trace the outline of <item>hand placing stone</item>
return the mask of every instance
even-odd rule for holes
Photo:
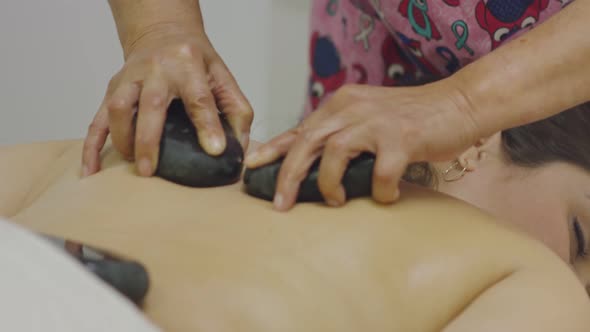
[[[239,181],[241,174],[244,154],[242,147],[225,118],[220,117],[226,136],[226,149],[220,156],[212,156],[206,153],[200,145],[194,126],[190,120],[180,99],[174,99],[169,107],[160,145],[159,160],[155,175],[167,180],[181,185],[193,187],[212,187],[228,185]]]
[[[370,154],[362,154],[350,162],[347,170],[343,178],[342,183],[345,189],[347,199],[370,196],[372,192],[372,175],[374,163],[374,156]],[[246,169],[244,177],[245,190],[249,195],[270,201],[272,201],[274,196],[277,182],[278,173],[282,163],[282,159],[278,161],[255,169]],[[312,166],[308,175],[301,183],[297,201],[300,202],[322,202],[323,198],[317,184],[317,180],[319,168],[319,160]]]

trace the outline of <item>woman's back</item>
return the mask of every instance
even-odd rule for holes
[[[35,230],[79,241],[137,259],[146,265],[152,279],[152,288],[146,299],[146,313],[166,330],[243,331],[441,331],[472,331],[484,326],[507,330],[517,318],[534,325],[518,325],[529,331],[542,331],[534,327],[551,328],[549,322],[558,318],[561,330],[575,331],[588,322],[589,305],[583,288],[562,262],[545,247],[498,225],[494,219],[456,200],[416,188],[405,188],[401,201],[394,206],[377,206],[369,200],[353,200],[345,208],[335,209],[313,204],[300,205],[288,213],[274,212],[269,203],[244,195],[239,185],[209,189],[184,188],[157,178],[146,179],[135,176],[131,165],[124,161],[112,150],[105,152],[102,173],[80,180],[78,160],[82,146],[77,142],[61,148],[61,154],[46,173],[38,177],[12,219]],[[5,163],[0,170],[0,179],[20,170]],[[551,305],[565,299],[573,305]],[[44,147],[29,148],[31,155]],[[514,306],[514,300],[526,307]]]

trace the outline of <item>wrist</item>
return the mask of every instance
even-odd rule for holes
[[[485,136],[490,135],[492,130],[488,127],[486,122],[481,117],[481,106],[477,104],[473,97],[471,87],[468,82],[459,77],[451,76],[435,83],[440,85],[445,97],[449,102],[446,103],[450,105],[446,110],[449,115],[447,118],[452,122],[461,123],[461,127],[464,131],[461,135],[463,141],[470,144]]]
[[[516,68],[508,65],[504,68],[497,68],[498,59],[491,59],[491,57],[486,57],[463,68],[449,78],[456,91],[456,98],[461,112],[470,118],[477,130],[478,138],[490,136],[500,131],[527,121],[522,118],[526,115],[518,111],[523,98],[512,92],[520,90],[519,75]]]
[[[130,54],[137,44],[142,44],[144,40],[149,40],[155,37],[183,33],[184,35],[205,36],[203,21],[198,0],[144,0],[140,1],[118,0],[109,0],[109,3],[117,29],[118,35],[125,54]]]
[[[163,22],[154,23],[143,27],[134,34],[121,43],[123,50],[125,60],[131,54],[138,49],[143,49],[151,47],[154,45],[159,45],[163,42],[169,42],[176,39],[183,41],[189,39],[199,39],[208,40],[203,28],[193,22],[193,23],[188,24],[180,22]]]

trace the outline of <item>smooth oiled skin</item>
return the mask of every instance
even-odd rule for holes
[[[323,204],[301,203],[288,213],[277,213],[268,202],[245,195],[239,184],[207,189],[182,186],[154,177],[146,178],[135,175],[134,168],[109,146],[103,154],[103,170],[87,178],[80,178],[81,141],[0,148],[0,204],[0,214],[30,229],[87,244],[102,251],[141,262],[150,274],[150,288],[144,303],[145,314],[166,331],[238,331],[242,332],[301,331],[481,332],[485,331],[586,332],[590,324],[590,304],[584,288],[564,262],[539,242],[509,230],[481,211],[449,197],[418,188],[404,187],[400,201],[393,206],[380,206],[365,198],[352,200],[343,208],[330,208]]]
[[[241,145],[234,135],[226,120],[220,115],[221,122],[224,128],[227,142],[225,151],[220,156],[212,156],[205,152],[200,144],[194,126],[190,120],[180,99],[174,99],[169,108],[160,145],[159,163],[155,175],[178,184],[191,187],[212,187],[228,185],[239,181],[241,173],[244,154]]]
[[[363,154],[352,160],[349,165],[342,181],[348,199],[371,196],[372,190],[372,176],[375,158],[372,154]],[[282,159],[268,165],[253,169],[247,169],[244,174],[244,184],[245,190],[249,195],[270,201],[272,201],[276,190],[278,174],[282,163]],[[301,184],[297,199],[298,202],[320,202],[324,200],[317,183],[319,168],[319,159],[311,168],[308,174]]]

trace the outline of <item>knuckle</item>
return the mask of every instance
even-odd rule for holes
[[[305,122],[296,128],[297,140],[304,143],[309,143],[318,141],[321,137],[320,135],[320,131],[315,128],[316,127]]]
[[[124,99],[120,97],[111,97],[107,102],[107,108],[110,113],[119,113],[126,110],[127,103],[126,103],[125,99]]]
[[[186,107],[191,110],[199,110],[206,109],[212,103],[213,99],[211,94],[201,90],[197,90],[188,96],[185,101]]]
[[[191,112],[189,117],[190,117],[192,121],[198,124],[200,128],[199,129],[203,128],[209,131],[218,129],[221,130],[221,125],[218,119],[215,118],[213,112],[201,109],[196,111]]]
[[[248,107],[249,108],[245,108],[241,111],[240,115],[245,123],[249,126],[253,121],[254,119],[254,113],[252,109]]]
[[[144,101],[150,109],[155,110],[159,110],[165,107],[165,104],[166,98],[163,94],[159,93],[152,93],[146,97]]]
[[[107,92],[109,92],[114,91],[117,87],[120,80],[120,78],[119,80],[120,74],[115,74],[108,83],[107,86]]]
[[[315,142],[319,140],[319,135],[317,130],[309,129],[303,129],[299,135],[298,136],[299,140],[300,140],[307,143]]]
[[[139,150],[146,149],[152,146],[154,146],[156,140],[154,136],[152,135],[151,135],[142,134],[137,136],[135,143]]]
[[[297,136],[301,135],[307,128],[308,126],[306,122],[305,121],[296,127],[290,130],[292,133],[293,134]]]
[[[100,132],[105,130],[104,126],[94,121],[90,123],[90,124],[87,131],[89,135],[98,135]]]
[[[326,143],[326,150],[328,150],[333,153],[338,154],[345,154],[348,150],[350,145],[347,137],[340,135],[339,136],[335,136],[329,139]]]
[[[182,42],[175,45],[174,50],[175,55],[186,58],[190,58],[194,57],[197,53],[195,48],[191,43],[187,42]]]
[[[155,68],[160,68],[163,62],[163,56],[159,53],[154,53],[148,56],[144,59],[146,65],[147,63],[148,67],[148,68],[152,68],[152,71]]]
[[[382,167],[376,167],[374,171],[373,177],[375,182],[384,184],[388,184],[392,182],[393,182],[394,176],[394,171],[395,170]]]
[[[114,83],[120,81],[121,78],[123,74],[123,69],[125,69],[124,65],[121,69],[122,70],[117,71],[112,77],[110,82]]]

